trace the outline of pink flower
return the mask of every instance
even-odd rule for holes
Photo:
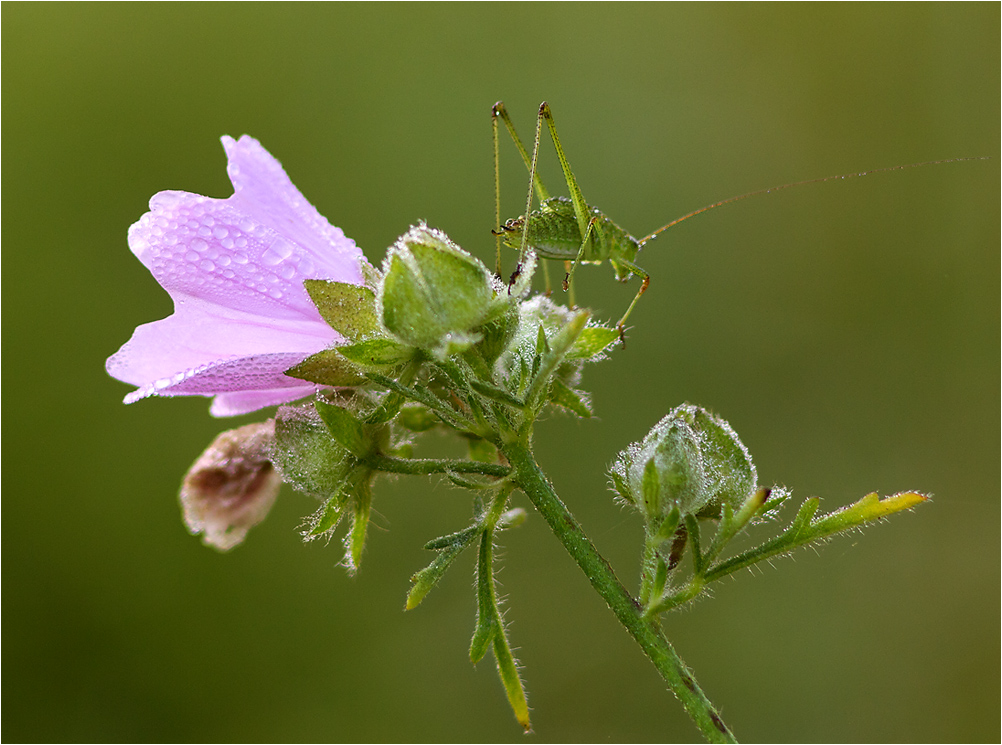
[[[201,395],[215,397],[210,410],[214,416],[232,416],[311,395],[319,386],[283,375],[285,370],[342,339],[321,317],[302,285],[305,279],[325,279],[361,285],[362,251],[306,201],[279,164],[255,139],[245,135],[238,140],[222,137],[235,194],[223,200],[177,191],[161,191],[150,200],[150,211],[129,229],[129,247],[170,295],[175,305],[171,317],[137,327],[131,339],[106,362],[107,371],[115,378],[140,387],[125,397],[125,404],[150,396]]]

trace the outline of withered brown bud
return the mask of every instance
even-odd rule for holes
[[[279,492],[281,480],[270,459],[270,449],[274,436],[274,419],[252,424],[221,433],[191,467],[183,481],[180,496],[184,522],[192,534],[203,534],[203,543],[224,552],[242,542],[248,530],[266,517]]]

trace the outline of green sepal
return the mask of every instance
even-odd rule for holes
[[[550,402],[558,405],[574,413],[583,418],[592,418],[592,411],[590,401],[587,393],[573,389],[561,380],[555,377],[551,383],[548,398]]]
[[[282,474],[283,479],[299,491],[325,501],[343,489],[345,481],[357,462],[334,438],[314,408],[282,406],[277,412],[272,460]]]
[[[354,365],[341,356],[337,348],[323,350],[309,357],[293,367],[284,372],[288,376],[324,385],[339,387],[348,387],[355,386],[365,381],[365,378]]]
[[[652,458],[647,461],[643,471],[641,492],[644,503],[644,511],[649,519],[657,519],[660,515],[660,476],[658,468],[654,458]]]
[[[617,494],[627,503],[633,506],[637,506],[636,501],[629,488],[627,483],[622,474],[614,470],[610,470],[609,474],[614,488]]]
[[[398,367],[413,358],[416,350],[411,347],[386,338],[376,338],[336,348],[337,352],[349,361],[366,370],[373,370],[377,371],[390,367]]]
[[[369,452],[362,423],[350,412],[344,408],[318,399],[313,403],[318,413],[328,429],[332,437],[342,446],[355,456],[363,459]]]
[[[376,307],[376,295],[369,287],[326,280],[309,279],[304,281],[305,288],[324,321],[345,338],[357,342],[380,331]]]
[[[595,325],[584,329],[566,355],[566,360],[590,360],[598,357],[607,349],[619,340],[619,334],[618,329]]]
[[[654,534],[651,539],[652,545],[655,549],[659,548],[662,544],[672,539],[676,532],[681,519],[681,513],[676,505],[663,520]]]
[[[309,541],[333,532],[337,527],[345,513],[345,508],[349,498],[348,490],[342,489],[326,500],[324,504],[308,519],[307,526],[301,533],[305,541]]]

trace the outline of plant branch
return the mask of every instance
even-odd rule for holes
[[[525,442],[505,442],[501,449],[514,469],[514,481],[544,517],[551,529],[622,624],[650,659],[707,740],[711,742],[737,742],[732,734],[664,635],[658,623],[643,619],[643,609],[617,578],[611,566],[598,552],[581,527],[553,490]]]

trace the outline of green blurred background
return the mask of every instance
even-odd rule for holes
[[[170,300],[128,250],[125,233],[157,190],[179,189],[221,197],[231,194],[219,136],[251,133],[280,160],[307,198],[376,260],[409,224],[424,218],[485,260],[492,261],[493,191],[489,106],[502,98],[527,137],[539,102],[549,100],[585,197],[637,236],[716,199],[785,182],[941,158],[991,154],[991,161],[941,165],[791,190],[712,211],[672,230],[639,256],[653,283],[633,316],[628,348],[587,373],[600,419],[551,418],[537,428],[537,455],[561,494],[626,582],[636,585],[640,521],[613,504],[603,472],[615,453],[684,399],[712,408],[732,423],[756,458],[761,477],[833,508],[873,491],[931,491],[934,503],[879,526],[722,584],[713,599],[666,618],[667,633],[740,739],[781,741],[996,741],[999,737],[999,208],[999,5],[102,5],[4,4],[2,11],[5,404],[3,410],[3,736],[4,741],[475,740],[523,742],[489,662],[471,667],[466,653],[475,615],[469,555],[417,611],[401,612],[409,575],[430,559],[421,544],[467,523],[469,499],[439,482],[382,481],[365,561],[355,580],[338,568],[340,546],[301,545],[294,528],[315,505],[287,490],[266,522],[229,556],[205,548],[181,524],[175,495],[183,472],[217,432],[241,422],[212,420],[206,399],[151,400],[123,407],[126,388],[102,368],[136,325],[170,314]],[[698,739],[684,712],[535,514],[505,537],[502,579],[540,741]],[[605,317],[616,319],[634,293],[604,267],[581,270],[579,297]],[[505,214],[518,215],[525,198],[525,171],[505,141],[502,179]],[[561,191],[559,171],[549,153],[542,170],[552,191]]]

